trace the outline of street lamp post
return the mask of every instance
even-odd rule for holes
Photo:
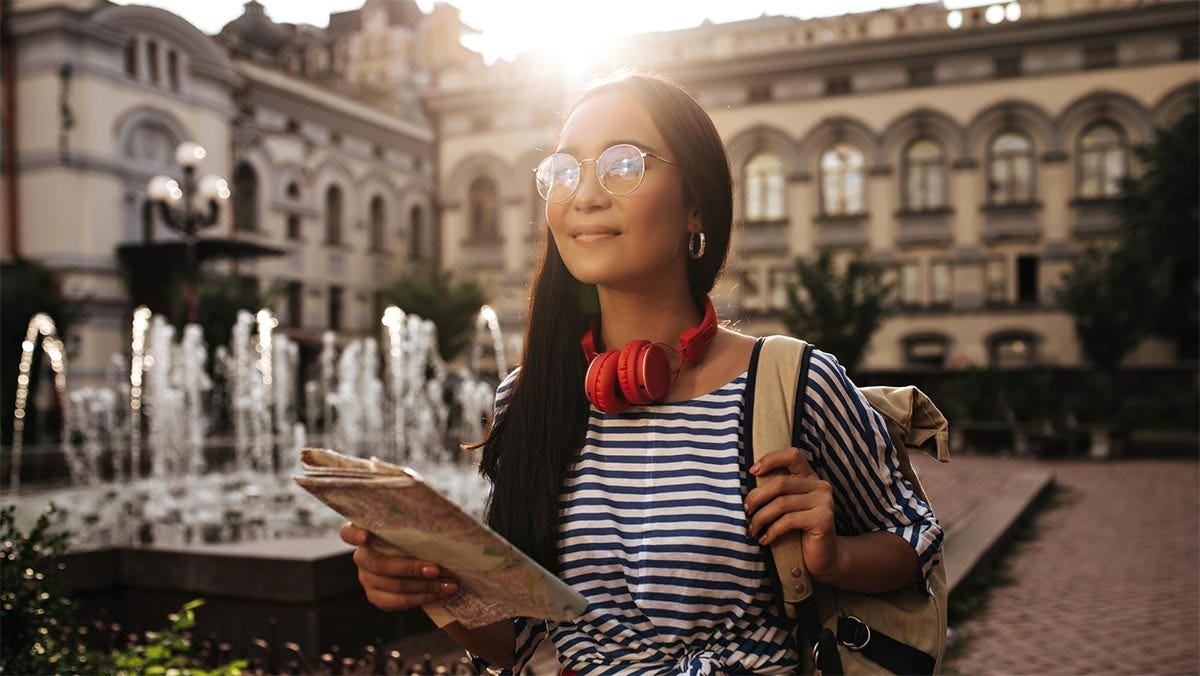
[[[195,253],[195,245],[199,231],[216,224],[221,202],[231,195],[226,179],[209,174],[197,182],[195,176],[196,167],[207,153],[202,146],[192,142],[183,142],[176,148],[175,161],[183,168],[184,174],[182,185],[170,176],[158,175],[149,180],[147,191],[150,200],[155,204],[159,216],[165,225],[181,234],[185,245],[187,283],[188,323],[198,323],[197,304],[198,264]],[[197,196],[204,206],[195,204]]]

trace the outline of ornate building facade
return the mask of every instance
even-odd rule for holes
[[[276,249],[283,255],[239,263],[233,270],[250,286],[280,291],[276,311],[283,329],[306,346],[319,346],[321,332],[331,328],[348,337],[375,333],[381,312],[379,289],[407,268],[436,265],[440,247],[434,184],[435,136],[416,93],[429,78],[427,63],[448,64],[475,57],[460,46],[440,49],[462,24],[449,6],[424,16],[413,3],[371,0],[360,10],[333,15],[329,28],[274,23],[255,0],[246,3],[244,13],[215,36],[205,35],[180,17],[160,9],[86,0],[34,0],[4,5],[5,38],[13,72],[4,94],[13,107],[12,124],[2,142],[16,161],[1,183],[4,221],[0,229],[0,250],[5,260],[20,256],[44,263],[58,276],[65,295],[81,304],[86,317],[72,338],[73,380],[85,383],[103,378],[112,354],[128,352],[130,304],[117,256],[118,246],[178,240],[178,234],[164,227],[146,200],[147,182],[155,174],[182,175],[173,157],[177,144],[191,140],[208,149],[198,173],[225,176],[234,194],[222,209],[218,225],[203,235]]]
[[[529,172],[550,145],[561,114],[579,84],[541,53],[487,66],[458,41],[466,28],[448,3],[424,14],[409,0],[367,0],[362,9],[333,15],[327,28],[275,23],[255,0],[216,36],[207,36],[169,11],[90,0],[29,0],[5,6],[6,101],[13,111],[0,142],[13,161],[0,182],[0,256],[38,259],[57,273],[66,295],[83,303],[87,317],[74,342],[74,375],[83,382],[101,378],[111,354],[127,350],[129,304],[114,252],[119,245],[175,239],[146,206],[146,181],[157,173],[178,174],[172,149],[187,139],[209,149],[200,171],[226,176],[234,194],[212,234],[281,250],[284,255],[236,267],[248,283],[284,291],[276,309],[283,329],[310,346],[330,327],[350,337],[377,332],[381,287],[405,270],[436,265],[483,280],[517,356],[531,268],[545,217]],[[1086,246],[1112,237],[1116,223],[1107,210],[1121,177],[1139,171],[1133,149],[1184,112],[1200,88],[1197,4],[1178,0],[1027,0],[953,12],[931,4],[814,20],[773,17],[628,37],[591,70],[633,63],[663,72],[689,87],[709,110],[728,146],[735,174],[736,220],[730,266],[715,295],[724,316],[749,333],[778,332],[793,260],[830,248],[839,260],[861,253],[885,264],[895,284],[897,313],[877,331],[863,366],[868,369],[955,368],[972,364],[1079,366],[1082,360],[1070,317],[1055,308],[1053,290]],[[1171,362],[1173,349],[1149,340],[1129,358],[1135,365]]]
[[[954,12],[932,4],[808,21],[774,17],[631,37],[605,65],[645,65],[685,84],[709,110],[728,146],[735,176],[736,222],[729,268],[716,294],[724,316],[751,333],[777,332],[795,259],[829,248],[840,261],[860,252],[884,264],[895,283],[897,312],[875,334],[862,368],[882,370],[995,366],[1078,366],[1083,362],[1070,317],[1056,308],[1053,291],[1087,245],[1112,237],[1117,224],[1108,210],[1122,176],[1139,170],[1133,148],[1179,116],[1199,92],[1196,3],[1113,0],[1030,0]],[[550,143],[570,92],[548,61],[531,54],[510,64],[445,70],[427,104],[437,129],[445,266],[477,271],[506,293],[496,304],[515,329],[523,312],[534,240],[545,219],[529,173]],[[1174,347],[1147,340],[1129,359],[1134,365],[1174,361]]]

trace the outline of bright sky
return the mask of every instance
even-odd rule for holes
[[[547,48],[566,52],[586,40],[594,44],[622,35],[694,27],[707,18],[716,23],[753,18],[765,14],[808,18],[919,4],[922,0],[607,0],[452,0],[451,4],[460,8],[462,20],[481,32],[463,41],[468,47],[482,53],[489,63],[499,58],[510,59],[529,49]],[[114,0],[120,4],[141,4],[162,7],[185,18],[206,33],[215,34],[228,22],[241,15],[243,0]],[[364,0],[260,0],[274,21],[327,26],[329,13],[360,8]],[[923,0],[927,2],[940,2],[950,9],[991,4],[986,0]],[[432,9],[433,0],[416,0],[423,12]]]

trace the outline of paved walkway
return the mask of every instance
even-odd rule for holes
[[[1186,461],[1040,462],[960,457],[944,468],[991,475],[1029,468],[1050,469],[1064,490],[1064,503],[1037,518],[1037,538],[1025,544],[1010,558],[1015,584],[994,589],[986,612],[958,628],[968,641],[965,654],[947,665],[950,671],[965,674],[1200,674],[1200,464]],[[938,476],[941,466],[925,472],[921,475]]]

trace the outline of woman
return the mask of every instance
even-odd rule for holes
[[[443,628],[466,649],[493,664],[520,671],[540,641],[550,637],[565,668],[581,673],[787,673],[798,665],[785,623],[775,610],[773,586],[764,566],[763,548],[788,530],[804,530],[804,561],[816,579],[846,589],[876,593],[923,582],[938,560],[942,528],[900,473],[883,422],[866,406],[833,356],[814,350],[807,389],[802,448],[777,449],[750,468],[741,456],[742,404],[754,339],[724,327],[698,334],[715,280],[726,262],[732,219],[732,183],[726,151],[709,116],[689,94],[663,77],[624,73],[590,86],[573,106],[559,133],[555,152],[540,163],[534,178],[546,203],[548,231],[532,295],[523,366],[499,385],[494,423],[482,443],[481,470],[494,484],[487,520],[492,527],[582,593],[590,603],[583,617],[554,625],[521,618],[470,631],[453,622]],[[455,583],[433,563],[383,555],[370,548],[366,532],[347,524],[341,536],[358,547],[354,557],[369,600],[381,609],[400,610],[434,602],[456,592]],[[664,345],[658,375],[640,373],[657,393],[617,382],[615,359],[597,355],[637,340]],[[753,476],[786,467],[789,473],[751,490]],[[630,356],[620,366],[624,378],[635,378]],[[591,316],[585,306],[598,300],[598,316]]]

